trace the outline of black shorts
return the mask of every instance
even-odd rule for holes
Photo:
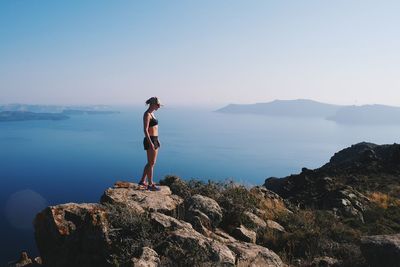
[[[150,136],[150,138],[153,144],[155,149],[158,149],[160,146],[159,139],[158,141],[158,136]],[[146,137],[145,137],[143,141],[144,150],[148,150],[150,147],[150,145]]]

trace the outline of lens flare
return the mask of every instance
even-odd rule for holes
[[[34,191],[29,189],[16,192],[9,197],[6,204],[5,209],[5,214],[8,221],[12,226],[18,229],[33,229],[33,220],[36,214],[47,206],[46,201],[41,195]]]

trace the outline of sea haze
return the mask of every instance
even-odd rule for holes
[[[112,107],[122,112],[113,114],[83,115],[71,115],[71,119],[58,121],[25,121],[0,123],[0,159],[1,163],[0,182],[0,202],[1,210],[0,225],[2,240],[1,263],[18,258],[17,252],[24,249],[36,256],[31,222],[34,214],[45,206],[68,202],[97,202],[104,190],[118,180],[138,181],[141,176],[146,157],[143,145],[142,115],[146,107],[130,108]],[[400,126],[343,125],[323,118],[310,117],[306,118],[282,116],[276,117],[267,115],[218,113],[211,110],[164,107],[154,114],[159,120],[159,129],[161,145],[155,171],[156,181],[171,173],[186,179],[220,180],[231,179],[249,186],[263,184],[265,178],[272,176],[280,177],[299,172],[302,167],[315,168],[325,164],[335,152],[352,144],[365,141],[381,144],[399,142]]]

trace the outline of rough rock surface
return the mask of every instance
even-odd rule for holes
[[[384,235],[368,236],[364,236],[361,240],[361,250],[368,263],[372,267],[392,267],[399,266],[400,262],[400,234],[393,235]]]
[[[155,211],[159,212],[176,217],[179,217],[180,209],[179,211],[179,206],[183,203],[183,199],[176,195],[172,194],[170,189],[166,186],[160,186],[161,191],[154,191],[142,190],[138,185],[133,183],[129,183],[129,187],[125,187],[115,186],[106,190],[101,198],[101,203],[118,204],[125,205],[135,211],[142,214],[145,210],[150,211]]]
[[[261,207],[263,207],[263,210],[256,210],[255,213],[259,216],[271,218],[275,217],[280,214],[291,213],[291,212],[287,207],[283,198],[276,193],[262,186],[256,186],[252,188],[251,187],[250,191],[257,199],[259,202]],[[266,211],[269,214],[265,214]]]
[[[266,266],[270,267],[277,266],[282,267],[286,266],[282,261],[277,254],[266,248],[255,244],[238,242],[227,244],[230,249],[236,254],[236,266],[241,267],[245,267],[252,266],[250,267]]]
[[[198,228],[204,231],[203,227],[210,230],[216,228],[222,219],[222,210],[218,203],[214,200],[208,197],[196,194],[192,196],[185,201],[185,206],[186,210],[185,215],[186,220],[197,226],[196,229]]]
[[[113,233],[120,231],[109,221],[111,212],[110,207],[122,207],[130,212],[127,216],[138,214],[139,222],[149,226],[155,233],[148,238],[157,238],[148,243],[153,247],[143,246],[141,255],[133,254],[133,258],[123,262],[121,266],[182,266],[271,266],[276,267],[285,266],[276,254],[264,247],[239,241],[220,229],[215,227],[222,218],[222,211],[218,204],[212,199],[199,195],[188,198],[187,207],[194,214],[205,216],[201,221],[203,224],[206,217],[209,222],[208,228],[204,228],[204,233],[197,231],[189,222],[179,219],[175,216],[183,201],[180,197],[173,195],[167,186],[161,186],[162,190],[157,192],[143,191],[133,183],[118,183],[115,188],[107,189],[101,199],[104,204],[79,204],[71,203],[48,207],[37,215],[34,224],[37,244],[45,266],[63,267],[112,266],[116,258],[109,255],[120,247],[115,247]],[[247,237],[246,241],[255,242],[255,233],[246,229]],[[133,236],[123,236],[127,238],[136,238],[134,233]]]
[[[165,242],[155,249],[175,262],[181,261],[180,259],[185,259],[184,264],[188,266],[197,264],[201,264],[201,266],[235,266],[235,254],[225,245],[219,241],[208,238],[194,230],[193,228],[182,228],[170,233]]]
[[[338,260],[330,257],[324,256],[326,257],[321,257],[315,258],[311,264],[311,267],[337,267],[341,266],[338,264],[340,264]]]
[[[54,206],[51,206],[45,209],[37,215],[34,222],[35,232],[35,238],[43,263],[49,266],[103,266],[106,261],[105,254],[100,252],[106,251],[109,247],[110,243],[108,236],[109,229],[106,212],[102,206],[98,204],[80,204],[71,203]]]
[[[281,232],[285,232],[285,228],[278,223],[272,220],[267,220],[267,222],[266,223],[268,228]]]
[[[192,228],[192,226],[190,223],[176,219],[170,216],[160,213],[156,212],[152,212],[150,215],[151,222],[157,227],[163,230],[174,230],[184,228]]]
[[[363,221],[363,217],[365,210],[369,208],[371,204],[369,200],[365,195],[369,192],[378,192],[395,195],[397,193],[392,191],[399,186],[400,164],[400,144],[386,145],[377,145],[369,143],[359,143],[336,153],[326,165],[314,170],[303,168],[300,174],[288,176],[280,179],[272,177],[267,179],[264,184],[265,187],[275,192],[285,199],[301,208],[309,208],[331,210],[339,216],[348,217],[355,217]]]
[[[36,264],[34,265],[33,261],[32,260],[28,255],[27,252],[22,252],[18,261],[7,264],[7,267],[17,267],[32,266],[37,266]]]
[[[156,267],[160,266],[160,260],[158,255],[157,252],[152,249],[148,247],[143,247],[142,253],[140,257],[132,259],[131,266],[132,267]]]
[[[242,241],[246,242],[255,243],[256,241],[257,234],[253,231],[248,229],[242,225],[241,226],[236,228],[232,231],[232,235],[236,238]]]

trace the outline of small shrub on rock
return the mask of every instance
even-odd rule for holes
[[[111,242],[111,249],[109,262],[117,266],[123,265],[125,264],[134,257],[139,257],[143,246],[152,247],[155,233],[148,217],[148,213],[139,214],[122,205],[111,205],[109,204],[105,206],[108,212],[109,217],[110,229],[109,235]]]
[[[231,227],[237,227],[241,225],[247,218],[243,215],[247,211],[251,211],[256,208],[258,208],[258,203],[256,198],[250,192],[248,189],[241,185],[237,185],[233,183],[225,184],[224,189],[221,193],[217,201],[223,210],[223,219],[221,225],[229,231]]]
[[[224,189],[224,185],[223,183],[211,181],[209,180],[206,182],[199,180],[192,179],[188,181],[188,186],[192,195],[199,194],[213,199],[216,200],[220,197],[221,193]]]
[[[189,187],[186,182],[181,179],[180,177],[173,175],[166,175],[164,179],[160,180],[160,185],[165,185],[169,187],[172,193],[181,197],[185,199],[191,196],[190,188]]]
[[[360,249],[358,245],[361,234],[361,232],[356,230],[341,222],[330,211],[312,210],[301,210],[295,213],[286,214],[278,218],[280,223],[285,227],[286,232],[282,233],[275,232],[270,229],[264,229],[263,232],[259,233],[257,243],[272,249],[280,255],[283,260],[289,263],[293,263],[295,259],[303,259],[310,263],[315,257],[328,256],[340,259],[344,266],[363,266],[364,262]]]

